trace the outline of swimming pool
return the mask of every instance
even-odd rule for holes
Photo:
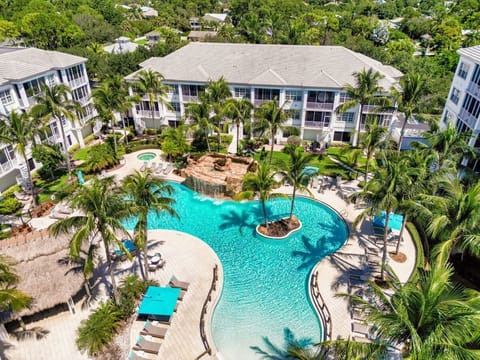
[[[208,198],[192,191],[183,185],[171,183],[175,190],[176,210],[180,216],[180,220],[164,215],[157,217],[151,214],[148,220],[152,229],[174,229],[192,234],[202,239],[216,252],[222,263],[224,274],[224,286],[221,298],[214,313],[212,329],[215,345],[225,360],[252,359],[260,358],[250,347],[255,346],[265,347],[262,338],[266,336],[275,344],[282,346],[284,329],[289,328],[297,338],[310,337],[315,343],[321,339],[321,326],[308,297],[308,279],[310,271],[319,260],[338,249],[344,242],[347,236],[347,228],[342,219],[333,211],[320,203],[304,198],[296,198],[295,212],[303,224],[303,229],[284,240],[270,240],[258,236],[254,228],[263,218],[259,202],[254,201],[241,203]],[[289,199],[276,199],[268,203],[269,217],[274,218],[288,215],[290,203]],[[128,221],[126,227],[133,230],[135,221]]]
[[[138,155],[137,158],[140,160],[144,161],[148,161],[154,159],[157,155],[154,153],[146,152],[148,153],[143,153]]]

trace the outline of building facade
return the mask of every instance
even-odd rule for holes
[[[350,142],[359,115],[357,106],[342,114],[337,114],[336,109],[349,99],[344,89],[347,84],[356,85],[353,73],[372,68],[383,75],[379,85],[387,92],[393,87],[398,87],[398,81],[403,74],[393,67],[384,65],[368,57],[339,46],[305,46],[207,43],[190,43],[184,47],[162,58],[151,58],[141,64],[142,68],[156,71],[163,75],[165,84],[170,85],[166,100],[170,104],[169,108],[156,102],[155,109],[150,109],[147,96],[132,110],[138,132],[146,128],[168,125],[174,126],[185,117],[185,104],[194,101],[198,101],[198,97],[211,80],[215,81],[223,76],[230,88],[234,98],[248,98],[257,108],[264,102],[276,99],[283,108],[291,111],[291,117],[285,125],[299,128],[302,139],[329,142],[333,141]],[[360,122],[364,124],[368,115],[376,115],[383,125],[389,127],[392,121],[393,113],[389,111],[373,114],[377,107],[365,104]],[[288,131],[279,131],[275,138],[278,143],[285,142],[289,135]],[[137,73],[133,73],[126,77],[127,81],[134,81]],[[152,110],[156,121],[152,123]]]
[[[451,86],[442,117],[442,127],[450,123],[454,124],[459,132],[472,131],[472,136],[469,141],[469,145],[475,148],[478,153],[480,153],[480,45],[468,48],[458,50],[460,58]],[[464,159],[465,160],[461,163],[479,174],[480,171],[480,158],[470,160]]]
[[[92,132],[92,126],[85,123],[95,115],[91,99],[91,90],[85,64],[88,59],[59,52],[42,50],[34,48],[0,48],[0,108],[1,122],[12,112],[26,112],[36,104],[36,96],[40,94],[42,84],[50,85],[63,83],[72,90],[71,97],[80,103],[84,110],[78,123],[72,123],[66,119],[62,119],[65,131],[67,144],[63,144],[59,124],[53,119],[49,122],[46,137],[36,139],[40,142],[58,143],[63,148],[68,148],[77,143],[82,147],[84,146],[83,138]],[[17,183],[21,183],[27,176],[24,160],[17,155],[11,145],[0,145],[0,192]],[[28,150],[30,170],[34,170],[39,165],[31,158],[30,150]]]

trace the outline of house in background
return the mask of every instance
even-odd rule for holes
[[[340,46],[301,46],[193,42],[164,57],[151,58],[140,64],[143,69],[150,69],[161,73],[164,77],[163,83],[170,86],[165,100],[171,105],[168,107],[157,101],[152,110],[146,96],[132,111],[137,131],[141,132],[145,129],[168,125],[175,126],[185,117],[185,105],[190,102],[197,102],[200,94],[211,80],[218,80],[222,75],[228,83],[233,97],[249,99],[256,108],[266,101],[278,101],[278,105],[290,111],[286,126],[298,128],[302,139],[319,141],[325,144],[335,141],[348,143],[352,141],[351,134],[358,120],[362,131],[368,118],[376,117],[383,126],[390,128],[395,114],[389,110],[379,110],[373,105],[363,105],[363,113],[359,115],[359,107],[354,107],[342,114],[336,113],[335,108],[350,99],[344,89],[347,84],[355,84],[353,73],[372,68],[384,76],[378,83],[387,93],[393,86],[397,87],[402,73],[393,67],[381,63],[364,55]],[[286,143],[289,134],[286,128],[276,134],[276,143]],[[126,77],[126,81],[132,81],[137,74],[133,73]],[[152,112],[156,120],[152,122]]]
[[[67,119],[61,119],[64,127],[67,144],[64,145],[59,122],[54,119],[50,120],[45,137],[38,137],[37,141],[60,144],[63,149],[68,148],[77,143],[82,147],[84,146],[83,138],[92,133],[92,126],[86,123],[96,115],[91,98],[91,90],[85,64],[88,59],[55,51],[49,51],[33,48],[22,48],[0,47],[0,114],[6,116],[14,111],[18,112],[27,111],[36,104],[36,96],[40,94],[42,85],[65,84],[72,90],[71,97],[80,103],[84,111],[79,123],[73,123]],[[19,158],[11,145],[0,145],[0,192],[17,183],[25,183],[28,178],[28,171],[25,166],[23,159]],[[27,149],[29,167],[32,171],[38,166],[31,156],[30,149]],[[93,131],[97,132],[101,129],[101,124],[95,124]]]
[[[213,38],[217,36],[217,32],[215,31],[192,31],[188,34],[187,39],[194,42],[205,41],[209,39],[207,38]]]
[[[159,43],[161,39],[161,35],[160,32],[156,31],[152,31],[150,32],[145,34],[145,37],[149,46],[155,45],[155,44]]]
[[[474,147],[479,155],[480,153],[480,46],[469,47],[458,50],[460,58],[450,89],[444,110],[442,116],[441,126],[446,127],[448,123],[454,124],[459,132],[471,131],[472,135],[468,144]],[[466,166],[475,172],[480,173],[480,157],[476,159],[464,159],[462,165]]]
[[[144,19],[148,19],[156,17],[158,17],[158,11],[151,7],[147,6],[141,6],[140,8],[142,16]]]
[[[132,52],[136,50],[139,45],[135,43],[131,42],[130,38],[122,36],[116,39],[116,43],[110,45],[104,46],[104,51],[113,54],[120,54]]]
[[[196,17],[193,17],[189,19],[190,27],[190,29],[195,31],[196,30],[201,30],[202,26],[200,22],[200,19]]]

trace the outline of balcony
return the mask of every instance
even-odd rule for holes
[[[183,98],[183,102],[198,102],[198,96],[184,95],[181,97]]]
[[[311,102],[307,102],[307,106],[306,104],[307,109],[326,110],[333,110],[334,106],[334,104],[332,103]]]
[[[475,125],[478,119],[469,113],[466,109],[462,108],[458,116],[461,119],[471,128],[475,128]]]
[[[254,99],[253,103],[255,107],[258,107],[265,103],[274,101],[274,99]]]
[[[329,123],[317,121],[305,121],[305,127],[318,128],[328,127],[329,125]]]
[[[468,85],[467,91],[474,96],[480,99],[480,85],[477,84],[473,82],[470,82],[469,87]]]
[[[382,109],[381,106],[377,105],[363,105],[362,110],[363,113],[393,113],[393,109]]]
[[[72,89],[86,84],[87,82],[87,78],[85,77],[78,77],[80,78],[70,80],[68,81],[69,85]]]
[[[14,169],[14,165],[12,161],[7,161],[6,163],[0,164],[0,174],[6,173]]]
[[[144,118],[151,118],[152,116],[152,111],[148,110],[136,110],[137,117],[138,116]],[[158,111],[153,111],[153,117],[158,118],[160,117],[160,112]]]

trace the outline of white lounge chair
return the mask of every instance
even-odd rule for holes
[[[158,164],[157,168],[155,169],[154,173],[158,175],[159,174],[161,174],[163,170],[163,166],[164,164],[160,161]]]
[[[143,172],[147,169],[148,165],[148,162],[146,161],[145,160],[142,166],[141,165],[140,171]]]
[[[170,163],[168,163],[167,166],[163,172],[164,175],[169,175],[173,170],[173,165]]]

